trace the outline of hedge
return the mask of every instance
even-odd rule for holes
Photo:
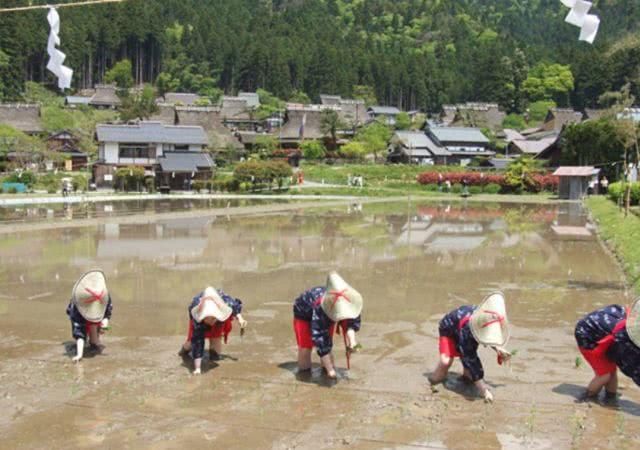
[[[429,185],[438,184],[439,181],[444,184],[447,180],[453,185],[462,184],[465,179],[469,186],[499,186],[501,192],[511,192],[511,186],[507,183],[504,175],[500,174],[486,174],[475,172],[454,172],[440,173],[431,171],[422,173],[417,176],[418,183],[424,185]],[[534,193],[544,191],[548,191],[552,192],[557,191],[559,183],[559,178],[549,174],[533,174],[529,176],[529,191]],[[494,191],[496,187],[493,187],[489,190]]]

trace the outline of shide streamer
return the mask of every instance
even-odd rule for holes
[[[51,28],[47,48],[47,52],[50,58],[46,68],[54,74],[55,74],[58,79],[58,87],[63,91],[71,87],[71,81],[73,74],[73,69],[63,65],[66,55],[55,47],[61,44],[60,43],[59,32],[60,34],[60,18],[56,9],[51,7],[47,16],[47,19]]]
[[[600,22],[599,17],[593,14],[588,14],[593,4],[590,2],[582,0],[560,0],[562,4],[572,9],[565,18],[565,22],[581,28],[579,40],[585,41],[591,44],[593,43],[597,34]]]

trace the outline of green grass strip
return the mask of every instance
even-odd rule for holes
[[[629,284],[636,294],[640,294],[640,218],[633,214],[629,214],[625,219],[624,214],[613,202],[602,196],[594,196],[587,199],[586,203],[591,212],[594,219],[598,225],[600,236],[617,257],[621,263]]]

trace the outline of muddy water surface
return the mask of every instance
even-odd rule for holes
[[[267,216],[160,219],[141,224],[112,221],[91,226],[3,234],[0,240],[0,430],[0,448],[68,448],[72,447],[171,448],[223,446],[229,448],[365,448],[512,449],[639,448],[640,391],[624,377],[618,407],[576,404],[574,399],[592,375],[578,357],[571,331],[577,318],[601,305],[626,301],[622,275],[612,258],[604,251],[578,205],[393,204],[348,205],[322,209],[306,207]],[[317,366],[310,378],[295,377],[295,345],[291,328],[291,302],[303,289],[321,284],[330,269],[336,269],[365,295],[364,325],[359,337],[365,349],[352,359],[352,371],[346,372],[343,351],[336,345],[340,379],[336,385],[325,380]],[[437,322],[442,315],[460,304],[477,303],[494,288],[504,290],[513,327],[509,347],[519,350],[510,368],[499,367],[490,351],[482,351],[487,380],[494,388],[496,403],[490,407],[476,398],[474,391],[455,380],[461,369],[457,362],[446,384],[434,395],[427,387],[426,376],[437,360]],[[193,295],[210,283],[243,300],[250,327],[242,339],[234,329],[223,361],[207,363],[203,376],[191,377],[189,364],[176,355],[186,331],[187,307]],[[114,303],[112,329],[103,339],[105,351],[74,366],[69,358],[70,325],[64,312],[74,280],[86,269],[100,266],[106,273]]]

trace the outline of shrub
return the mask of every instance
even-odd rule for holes
[[[258,189],[259,185],[271,188],[272,183],[275,181],[279,187],[283,186],[286,179],[292,176],[292,169],[286,162],[279,160],[271,161],[250,161],[238,164],[234,171],[233,178],[239,183],[249,183],[253,186],[253,190]]]
[[[503,128],[507,128],[511,129],[520,130],[524,129],[526,127],[526,123],[523,116],[518,114],[511,113],[505,117],[502,124]]]
[[[360,142],[353,141],[349,143],[342,146],[339,150],[339,156],[351,160],[363,160],[367,152],[366,147]]]
[[[456,193],[461,193],[463,188],[462,184],[458,183],[456,183],[452,185],[451,192]]]
[[[324,145],[318,141],[306,141],[301,144],[302,153],[305,159],[312,160],[316,160],[324,158],[326,153]]]
[[[126,167],[117,169],[115,173],[115,185],[119,190],[128,191],[141,190],[144,183],[144,168],[135,166]]]
[[[37,180],[36,174],[30,171],[24,171],[20,173],[15,172],[8,176],[4,181],[12,183],[23,183],[29,188],[33,187]]]
[[[608,195],[610,199],[617,203],[624,203],[624,198],[626,186],[626,183],[622,182],[616,182],[610,184],[608,188]],[[636,182],[631,184],[630,199],[631,205],[636,205],[640,204],[640,183]]]
[[[470,194],[478,194],[482,193],[483,190],[481,186],[470,186],[468,190]]]
[[[147,190],[147,192],[151,193],[155,193],[156,191],[156,187],[155,178],[151,177],[147,177],[146,179],[145,177],[145,186]]]
[[[10,188],[9,186],[8,193],[11,194],[17,194],[17,192],[18,192],[16,187],[15,186],[11,186]]]
[[[620,198],[622,198],[624,191],[624,183],[622,182],[615,182],[608,185],[608,197],[613,201],[617,203],[619,202]]]
[[[202,180],[194,180],[192,184],[192,189],[197,192],[199,192],[205,189],[206,185],[206,182]]]
[[[457,172],[439,173],[434,171],[432,172],[426,172],[418,175],[417,180],[420,184],[437,184],[439,180],[443,183],[447,180],[453,184],[460,183],[460,185],[465,178],[470,186],[483,186],[491,183],[500,184],[500,185],[504,183],[504,176],[495,174],[486,174],[475,172]]]
[[[85,176],[81,175],[77,175],[72,178],[72,187],[74,192],[81,191],[85,191],[87,187],[87,179]]]
[[[539,122],[543,121],[546,117],[549,109],[556,107],[556,103],[553,101],[542,100],[534,102],[529,105],[529,120],[533,122]]]
[[[429,191],[437,191],[438,189],[438,185],[436,184],[427,184],[426,186],[426,190]]]
[[[498,184],[494,183],[490,183],[483,187],[483,192],[489,194],[497,194],[500,192],[501,188],[502,187]]]
[[[47,189],[47,193],[52,194],[56,194],[57,192],[57,188],[54,186],[48,186]]]

